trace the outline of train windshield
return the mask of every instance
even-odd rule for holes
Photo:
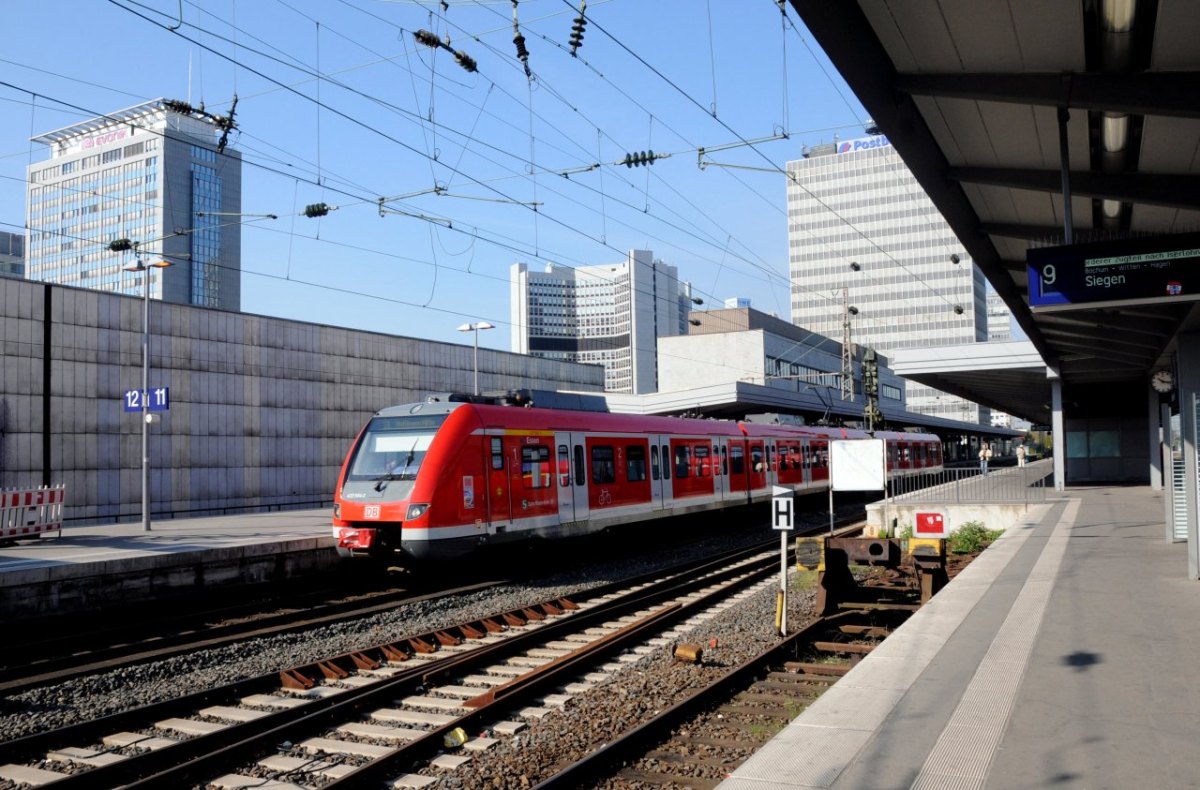
[[[405,495],[416,477],[437,430],[444,421],[445,415],[436,416],[378,417],[372,420],[363,435],[348,469],[346,484],[368,482],[377,492],[382,492],[395,482],[407,482],[403,492],[387,492]]]

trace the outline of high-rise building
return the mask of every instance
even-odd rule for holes
[[[986,300],[987,310],[987,341],[1002,342],[1013,340],[1010,320],[1011,316],[1011,311],[999,294],[989,289]]]
[[[24,278],[24,236],[0,230],[0,276],[6,276]]]
[[[888,354],[900,348],[970,343],[987,340],[986,280],[964,251],[954,233],[886,138],[877,136],[806,149],[803,159],[787,163],[792,323],[819,334],[842,339],[848,323],[852,343]],[[907,383],[908,410],[952,419],[986,423],[990,416],[975,404],[912,382]]]
[[[677,268],[654,259],[651,251],[631,250],[625,262],[574,268],[550,265],[542,272],[531,271],[525,263],[511,266],[512,351],[548,358],[604,365],[606,391],[639,394],[657,391],[657,337],[685,334],[692,300],[690,283],[679,281]]]
[[[226,146],[221,118],[178,102],[159,99],[33,137],[33,141],[49,146],[50,159],[27,167],[27,276],[32,279],[140,296],[143,273],[122,271],[138,257],[147,262],[165,260],[173,265],[166,269],[151,269],[151,296],[169,301],[232,310],[240,309],[241,154]],[[121,253],[110,250],[110,243],[127,239],[137,246]]]

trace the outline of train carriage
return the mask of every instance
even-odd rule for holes
[[[376,414],[355,440],[340,473],[335,494],[333,533],[341,554],[386,556],[398,553],[419,561],[458,559],[486,543],[589,534],[614,525],[748,504],[770,498],[773,485],[786,486],[800,493],[826,489],[829,476],[829,441],[837,439],[866,439],[872,434],[854,430],[513,407],[477,403],[437,401],[390,407]],[[894,474],[923,474],[941,466],[939,438],[923,434],[875,434],[889,440],[889,466]]]

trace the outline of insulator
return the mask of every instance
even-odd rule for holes
[[[128,251],[134,246],[129,238],[122,238],[113,241],[108,244],[108,250],[114,252]]]
[[[464,52],[458,51],[454,51],[454,53],[456,60],[462,68],[468,72],[473,73],[477,71],[477,64],[475,60]]]
[[[310,204],[306,206],[303,213],[305,217],[313,218],[326,216],[329,212],[330,208],[326,203],[317,203],[315,204]]]
[[[586,18],[581,15],[574,19],[572,27],[572,32],[570,37],[571,55],[576,57],[576,50],[582,46],[586,25]]]
[[[441,46],[441,42],[436,35],[426,30],[422,29],[417,31],[413,34],[416,41],[421,44],[434,48]]]
[[[528,61],[529,53],[526,46],[526,39],[522,34],[518,33],[513,39],[517,52],[517,57],[523,61]]]

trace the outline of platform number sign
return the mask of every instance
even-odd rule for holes
[[[148,390],[149,396],[145,402],[146,410],[151,411],[164,411],[169,410],[169,387],[159,387]],[[126,390],[123,394],[123,408],[125,412],[139,412],[143,410],[143,401],[146,397],[146,393],[141,390]]]

